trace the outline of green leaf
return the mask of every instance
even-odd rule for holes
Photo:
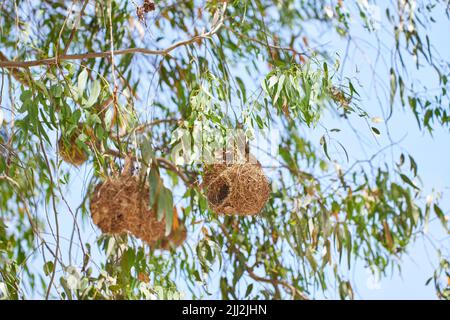
[[[173,197],[172,193],[169,189],[165,188],[164,189],[165,213],[166,223],[166,227],[165,232],[166,236],[168,236],[172,230],[173,218],[174,211],[173,206]]]
[[[54,271],[54,265],[52,261],[49,261],[45,263],[43,269],[45,275],[48,276]]]
[[[86,86],[88,75],[88,73],[86,69],[82,69],[84,70],[79,74],[78,79],[77,90],[78,88],[78,98],[80,98],[82,97]]]
[[[156,198],[157,206],[157,220],[161,222],[164,217],[166,218],[166,235],[169,235],[170,233],[173,221],[173,196],[171,191],[162,185],[162,180],[159,187],[161,191],[156,195],[157,199]]]
[[[71,291],[68,286],[67,281],[64,277],[61,277],[60,280],[60,282],[69,300],[71,300],[73,299]]]
[[[410,178],[403,174],[400,174],[401,179],[406,183],[417,190],[421,190],[410,180]]]
[[[326,62],[324,62],[323,65],[324,73],[325,85],[327,85],[328,80],[329,76],[328,71],[328,66]]]
[[[315,273],[317,270],[317,263],[313,256],[313,255],[310,249],[308,248],[307,252],[306,253],[306,257],[309,262],[311,267],[314,271]]]
[[[90,108],[92,106],[96,103],[99,96],[100,95],[101,87],[99,80],[95,80],[93,83],[90,93],[89,99],[88,100],[85,106],[86,108]]]
[[[397,90],[397,81],[395,73],[393,69],[391,67],[390,72],[390,99],[391,113],[392,111],[392,107],[394,102],[394,98]]]
[[[247,288],[246,290],[245,297],[246,298],[250,295],[253,289],[253,284],[250,284]]]
[[[62,96],[62,87],[59,85],[53,85],[50,89],[51,93],[54,97],[59,98]]]
[[[433,207],[436,214],[440,220],[443,226],[447,229],[447,223],[445,215],[441,208],[436,204],[434,204]]]
[[[405,160],[405,157],[403,153],[400,155],[400,159],[399,162],[398,167],[400,167],[404,164]]]
[[[269,78],[268,83],[268,88],[271,89],[278,81],[278,77],[275,75],[273,75]]]
[[[220,281],[220,288],[222,296],[222,299],[227,299],[228,297],[228,290],[227,281],[225,277],[222,277]]]
[[[155,157],[155,152],[152,147],[150,138],[144,137],[140,147],[143,163],[147,165],[150,163],[151,159]]]
[[[378,131],[380,130],[374,127],[371,127],[371,129],[373,132],[377,137],[381,135],[380,131]]]
[[[325,136],[322,136],[320,140],[320,143],[322,146],[325,154],[328,159],[331,160],[331,159],[328,153],[328,148]]]
[[[404,107],[405,104],[404,97],[405,85],[401,76],[399,76],[399,80],[400,94],[401,102]]]
[[[257,124],[260,129],[263,129],[264,125],[263,121],[259,115],[256,115],[255,120]]]
[[[415,177],[417,176],[417,165],[414,159],[410,156],[409,155],[410,163],[410,168],[413,172]]]
[[[238,283],[242,276],[245,270],[243,265],[239,263],[235,270],[234,271],[233,282],[233,286],[236,286],[237,282]]]
[[[284,74],[282,75],[281,75],[278,81],[277,91],[275,96],[274,99],[273,104],[275,105],[277,102],[281,92],[283,88],[284,81],[286,77]]]
[[[160,178],[159,173],[156,167],[152,166],[148,177],[149,181],[150,193],[149,206],[152,207],[156,204],[157,204],[157,198],[162,186],[162,182]]]
[[[236,80],[239,86],[241,92],[243,96],[243,101],[245,104],[247,100],[246,95],[246,91],[244,83],[240,77],[236,77]]]
[[[351,96],[353,96],[353,94],[357,94],[355,95],[360,96],[359,94],[354,87],[351,81],[349,81],[349,87]]]
[[[87,125],[92,127],[93,126],[96,124],[101,124],[101,120],[99,116],[95,113],[92,113],[86,112],[86,123]]]

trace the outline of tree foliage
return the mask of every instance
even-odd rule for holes
[[[120,299],[237,298],[306,299],[337,294],[343,299],[355,297],[348,271],[358,262],[386,276],[399,267],[417,237],[423,237],[428,224],[438,219],[447,235],[448,221],[436,195],[427,197],[420,184],[419,169],[412,155],[392,144],[373,150],[367,159],[354,159],[352,147],[339,142],[339,131],[350,130],[353,123],[364,123],[354,134],[378,136],[389,134],[389,119],[402,108],[415,116],[419,130],[431,133],[437,128],[448,129],[450,64],[429,31],[437,20],[448,26],[448,4],[444,1],[297,1],[292,0],[176,1],[138,1],[97,0],[37,1],[16,0],[0,3],[0,65],[1,71],[0,134],[0,298]],[[204,165],[177,152],[185,143],[198,153],[190,142],[197,137],[199,126],[215,141],[227,130],[242,129],[250,142],[257,136],[270,140],[275,131],[280,139],[274,153],[265,154],[271,165],[261,164],[271,177],[271,197],[261,213],[254,217],[220,216],[210,210],[201,186]],[[149,206],[155,207],[159,218],[165,217],[167,232],[176,223],[187,225],[188,239],[183,246],[165,251],[148,245],[131,236],[105,236],[90,222],[89,201],[95,184],[122,171],[127,154],[135,160],[136,171],[143,172],[150,186]],[[432,278],[439,298],[448,298],[448,248],[435,243],[441,262]],[[359,77],[371,72],[383,116],[367,108]],[[373,63],[351,61],[350,50],[376,56]],[[344,67],[351,62],[363,68],[357,77]],[[347,45],[340,52],[327,43],[334,39]],[[433,87],[420,80],[424,73],[433,78]],[[330,117],[342,124],[345,129],[328,126]],[[389,150],[396,160],[383,157]]]

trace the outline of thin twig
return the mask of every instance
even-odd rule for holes
[[[131,130],[131,132],[123,134],[122,136],[125,136],[131,133],[140,133],[144,132],[147,128],[159,125],[159,124],[168,123],[176,123],[181,120],[174,118],[169,118],[167,119],[160,119],[150,122],[144,123],[135,127],[135,128]]]
[[[65,46],[65,48],[63,52],[63,55],[66,55],[73,39],[79,24],[86,8],[89,1],[90,0],[85,0],[85,1],[82,8],[81,8],[79,16],[77,21],[74,25],[72,29],[71,33],[67,42]]]
[[[185,173],[177,168],[177,166],[170,161],[166,159],[161,157],[156,157],[158,158],[155,158],[156,163],[165,169],[171,171],[175,173],[187,184],[191,187],[195,184]],[[126,155],[122,154],[118,151],[110,149],[109,149],[105,151],[105,154],[120,158],[125,158]],[[134,161],[138,160],[134,156],[130,158]]]
[[[246,35],[238,32],[230,27],[225,25],[224,28],[230,31],[234,34],[240,38],[254,42],[269,48],[272,49],[283,51],[289,51],[299,56],[309,56],[304,52],[300,52],[295,49],[291,47],[283,47],[260,40]]]
[[[53,264],[53,268],[50,280],[45,297],[45,300],[48,300],[50,295],[51,289],[53,285],[56,273],[58,252],[60,249],[60,243],[59,224],[58,215],[56,205],[56,200],[55,202],[56,195],[53,188],[50,188],[52,195],[52,203],[54,214],[56,234],[56,246],[55,251],[56,255]],[[40,138],[40,146],[43,153],[44,159],[47,166],[51,185],[56,186],[53,176],[51,172],[51,167],[43,143],[42,138]]]
[[[41,234],[37,225],[33,219],[31,212],[29,209],[28,205],[23,196],[20,192],[20,187],[18,183],[13,179],[10,177],[6,175],[0,175],[0,180],[5,180],[9,182],[15,186],[17,191],[17,194],[22,202],[24,206],[24,209],[31,226],[33,233],[40,239],[42,244],[47,248],[53,257],[58,257],[48,245],[41,235]]]

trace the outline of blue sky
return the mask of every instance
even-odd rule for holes
[[[450,208],[450,149],[448,129],[436,128],[432,135],[419,128],[413,113],[396,101],[393,115],[389,121],[370,125],[378,128],[382,134],[376,138],[370,130],[365,120],[352,117],[351,124],[357,135],[342,119],[326,112],[321,119],[319,126],[301,131],[318,147],[320,138],[324,133],[324,129],[338,128],[342,130],[333,137],[344,145],[351,161],[346,161],[343,151],[338,146],[329,148],[331,157],[336,160],[345,168],[357,160],[367,159],[393,142],[398,142],[396,146],[387,150],[377,157],[375,163],[381,165],[387,163],[392,166],[399,159],[400,153],[411,154],[418,164],[420,180],[415,182],[423,188],[423,196],[438,192],[442,193],[440,204],[447,216]],[[351,78],[353,83],[358,83],[357,91],[362,95],[358,104],[372,117],[386,118],[389,107],[389,71],[391,59],[391,51],[394,47],[391,24],[387,22],[382,8],[380,16],[379,33],[381,50],[378,55],[376,37],[367,34],[358,18],[354,19],[350,26],[350,32],[354,43],[349,47],[347,59],[343,62],[347,46],[347,40],[339,37],[327,26],[322,23],[311,23],[302,25],[307,31],[310,39],[317,39],[313,46],[326,44],[327,50],[339,57],[342,66],[337,75]],[[346,274],[354,287],[356,299],[436,299],[435,289],[432,284],[425,286],[427,279],[432,276],[434,269],[438,263],[436,252],[426,238],[420,237],[408,250],[400,262],[402,273],[396,271],[374,283],[374,277],[359,260]],[[437,22],[433,25],[427,25],[431,41],[442,58],[450,61],[450,42],[448,36],[450,25],[445,13],[435,11],[434,17]],[[429,67],[417,71],[412,58],[405,58],[408,79],[420,79],[420,83],[430,89],[437,88],[435,72]],[[429,227],[428,234],[448,252],[450,248],[450,240],[439,221],[434,220]],[[330,298],[340,298],[337,292],[326,297]],[[419,81],[413,80],[416,88],[420,88]],[[380,82],[376,91],[373,87],[376,81]],[[321,293],[317,293],[318,298],[324,297]],[[373,68],[377,72],[374,79]]]
[[[406,151],[416,159],[419,168],[420,182],[427,194],[435,190],[444,192],[441,206],[447,214],[450,203],[447,189],[450,185],[450,154],[448,130],[437,129],[432,136],[428,132],[420,131],[412,113],[401,108],[397,102],[393,116],[388,124],[392,141],[401,141],[398,146],[380,156],[379,163],[397,161],[400,153]],[[370,281],[373,277],[361,263],[357,263],[347,272],[347,276],[353,283],[357,299],[436,299],[435,291],[432,285],[425,286],[425,282],[431,275],[438,261],[435,252],[426,240],[420,239],[411,246],[401,262],[402,273],[396,272],[391,277],[383,278],[375,285]],[[377,68],[377,74],[384,78],[385,84],[389,81],[387,66],[373,64],[377,53],[371,46],[375,44],[359,24],[355,23],[351,27],[353,37],[364,39],[364,41],[355,40],[357,44],[365,49],[364,53],[348,51],[351,56],[345,63],[343,72],[345,76],[357,78],[360,82],[361,105],[372,116],[382,117],[387,107],[378,103],[377,96],[380,94],[373,89],[371,66]],[[381,136],[375,139],[364,121],[355,120],[351,123],[362,135],[356,136],[342,120],[326,113],[321,121],[321,125],[329,129],[340,128],[341,132],[335,137],[346,147],[350,160],[365,159],[390,143],[383,123],[377,125],[381,132]],[[448,21],[443,17],[437,17],[438,22],[430,32],[433,41],[441,55],[449,57],[450,42],[445,39],[449,29]],[[328,43],[330,51],[334,51],[343,58],[347,42],[321,26],[315,30],[316,26],[311,25],[311,33],[317,32],[321,43]],[[83,168],[73,186],[71,199],[75,205],[80,199],[78,195],[84,190],[86,173]],[[430,224],[429,233],[440,239],[447,237],[438,221]],[[319,126],[306,132],[312,141],[318,142],[323,132]],[[434,76],[429,69],[420,72],[420,78],[425,83],[434,83]],[[85,232],[92,242],[99,233],[94,231],[89,222]],[[336,149],[332,154],[346,166],[341,150]],[[387,37],[382,42],[388,49],[394,45],[391,39]],[[383,58],[389,61],[389,49],[381,52]],[[414,78],[416,71],[411,63],[408,68]],[[337,293],[332,294],[327,298],[339,298]],[[195,235],[189,237],[194,245]],[[383,95],[380,100],[387,101]],[[71,230],[71,223],[66,227]],[[317,293],[318,299],[323,295]],[[450,248],[447,240],[446,247]],[[244,80],[247,76],[242,74]]]
[[[406,151],[414,157],[419,167],[420,183],[424,189],[424,194],[430,194],[433,190],[442,192],[441,206],[448,217],[450,205],[449,193],[450,181],[450,149],[448,129],[437,128],[431,136],[428,132],[420,131],[413,115],[408,109],[403,110],[397,101],[394,113],[388,124],[390,133],[393,141],[400,141],[399,146],[394,148],[392,152],[388,152],[380,161],[392,162],[391,157],[397,162],[400,152]],[[434,268],[438,262],[435,251],[427,240],[421,238],[410,248],[401,263],[402,271],[401,275],[397,272],[391,277],[381,279],[378,286],[370,286],[370,275],[360,263],[351,272],[354,283],[357,298],[368,299],[437,299],[433,285],[425,286],[426,280],[432,275]],[[350,76],[357,65],[360,72],[356,75],[361,81],[364,94],[360,103],[370,115],[383,117],[383,113],[377,100],[377,94],[370,85],[372,81],[372,75],[368,62],[374,62],[376,53],[373,49],[366,52],[366,56],[357,53],[346,62],[344,74]],[[381,136],[375,139],[369,135],[363,139],[369,143],[362,149],[354,134],[344,129],[339,137],[352,157],[363,159],[385,146],[389,144],[384,125],[375,125],[381,130]],[[449,61],[450,57],[450,42],[447,37],[450,30],[449,22],[442,11],[442,15],[434,15],[437,21],[436,25],[430,26],[429,34],[441,57]],[[409,62],[408,73],[413,77],[417,77],[431,89],[436,82],[435,72],[429,68],[419,72],[415,71],[415,66]],[[450,238],[445,233],[439,222],[435,221],[430,224],[429,235],[440,240],[440,244],[447,249],[447,254],[450,247]],[[367,37],[367,33],[356,25],[352,29],[355,38],[362,38],[368,43],[360,42],[361,47],[369,47],[376,44],[373,38]],[[388,86],[389,73],[381,64],[377,64],[377,71],[385,80]],[[341,55],[345,50],[346,43],[330,39],[336,49]],[[390,49],[394,45],[390,37],[381,35],[381,43]],[[327,124],[332,127],[333,120],[338,127],[343,127],[337,119],[326,119]],[[365,123],[356,123],[355,128],[364,133]],[[390,61],[389,51],[382,53],[382,58]],[[381,107],[387,109],[388,100],[383,97],[385,104]],[[383,19],[381,24],[389,26]]]
[[[444,192],[440,204],[447,216],[450,208],[450,156],[449,131],[444,129],[436,129],[432,137],[428,132],[420,131],[412,113],[401,108],[397,102],[394,114],[388,124],[392,141],[401,141],[397,147],[381,156],[378,161],[392,163],[393,158],[396,162],[401,151],[406,151],[414,157],[418,165],[421,183],[427,195],[434,190]],[[425,286],[426,280],[431,276],[438,261],[434,250],[426,240],[420,239],[411,247],[401,261],[402,273],[394,272],[393,277],[382,278],[375,286],[371,281],[371,276],[361,262],[353,265],[346,275],[353,283],[357,299],[436,299],[436,294],[433,285]],[[356,120],[353,124],[357,130],[366,134],[355,136],[352,130],[339,119],[329,114],[325,114],[320,124],[329,128],[341,128],[342,130],[336,137],[345,146],[350,157],[350,163],[357,159],[364,159],[390,143],[383,123],[377,125],[381,132],[379,139],[371,135],[365,122]],[[380,106],[376,98],[379,93],[373,91],[371,66],[369,61],[374,61],[376,54],[373,50],[364,55],[360,52],[350,52],[353,56],[345,62],[343,75],[358,77],[361,85],[361,103],[371,116],[383,117],[383,107],[386,111],[386,105]],[[447,37],[450,29],[448,20],[443,16],[437,17],[438,22],[430,32],[433,42],[444,59],[450,60],[450,42]],[[83,166],[81,169],[75,169],[76,177],[71,183],[68,198],[72,207],[76,207],[85,193],[87,183],[86,178],[93,172]],[[321,35],[320,41],[330,45],[330,50],[334,50],[342,57],[346,49],[346,41],[337,37],[332,33],[326,34],[326,29],[317,28],[316,33]],[[446,239],[440,244],[450,250],[450,241],[438,221],[430,223],[429,234],[438,239]],[[88,219],[83,228],[83,239],[93,242],[100,233]],[[357,25],[353,25],[352,33],[355,38],[361,38],[369,43],[361,42],[368,49],[374,44],[365,31]],[[61,215],[62,234],[66,237],[70,235],[73,223],[70,215],[65,212]],[[417,74],[423,83],[434,83],[434,76],[429,69]],[[309,138],[318,143],[323,131],[320,127],[308,131]],[[379,74],[388,82],[388,71],[382,66],[377,66]],[[343,161],[342,150],[330,150],[336,158]],[[386,37],[382,42],[387,48],[392,47],[392,41]],[[80,261],[80,250],[74,249],[74,261]],[[383,51],[382,56],[389,61],[389,51]],[[327,296],[329,298],[339,298],[338,293]],[[67,249],[67,241],[63,239],[62,247]],[[415,73],[414,66],[410,64],[412,77]],[[310,25],[310,32],[314,32],[315,25]],[[190,237],[194,244],[195,236]],[[322,294],[316,294],[319,299]],[[360,144],[361,138],[365,143]],[[355,72],[357,66],[359,71]]]

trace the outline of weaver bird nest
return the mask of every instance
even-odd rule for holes
[[[118,177],[109,178],[95,187],[90,203],[91,215],[94,223],[100,228],[103,233],[112,234],[122,234],[128,232],[148,243],[152,243],[163,238],[165,234],[165,219],[158,221],[155,212],[148,208],[149,194],[149,187],[144,183],[140,182],[138,176],[127,175],[123,175]]]
[[[114,234],[121,234],[128,231],[137,237],[147,242],[151,242],[163,238],[165,231],[165,220],[158,221],[154,212],[148,208],[149,190],[147,185],[140,182],[138,176],[127,175],[123,175],[118,177],[109,178],[95,187],[93,195],[91,199],[90,206],[93,222],[100,228],[103,233]]]
[[[80,123],[73,133],[67,138],[60,137],[58,141],[58,152],[61,158],[66,162],[76,166],[79,166],[88,160],[88,154],[84,149],[77,145],[76,141],[79,136],[84,133],[91,138],[93,137],[93,133],[92,129],[88,128],[84,128],[83,123]]]
[[[205,171],[203,184],[206,190],[206,195],[210,207],[215,213],[229,215],[233,214],[242,215],[256,215],[261,211],[268,199],[270,193],[269,182],[263,171],[259,162],[255,163],[244,162],[246,163],[225,164],[219,163],[208,167]]]

